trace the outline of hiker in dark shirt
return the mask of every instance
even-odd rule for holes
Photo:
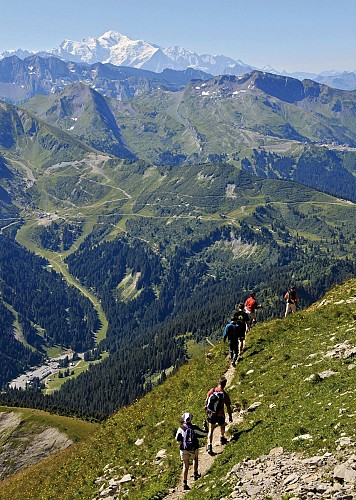
[[[290,314],[295,313],[297,309],[298,300],[299,300],[296,290],[295,286],[291,286],[289,290],[285,293],[284,298],[286,302],[286,304],[285,317],[286,317]]]
[[[232,366],[236,366],[236,362],[241,356],[243,352],[245,337],[246,333],[250,328],[250,321],[249,316],[244,310],[244,303],[239,303],[237,311],[234,312],[230,322],[225,327],[223,335],[223,339],[224,343],[228,338],[229,344],[231,362]]]
[[[188,490],[190,489],[187,483],[187,480],[190,463],[191,458],[193,461],[194,479],[197,480],[200,476],[198,469],[198,455],[199,443],[198,438],[207,436],[208,431],[200,428],[196,425],[192,424],[193,414],[187,412],[182,415],[183,424],[178,429],[176,435],[176,439],[180,444],[180,456],[183,463],[183,489]]]

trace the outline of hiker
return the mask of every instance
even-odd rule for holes
[[[183,489],[188,490],[190,489],[187,483],[188,473],[191,459],[193,460],[194,480],[196,480],[201,476],[198,471],[198,452],[199,444],[198,437],[207,437],[208,431],[200,428],[196,425],[192,424],[193,414],[186,412],[181,416],[183,423],[178,429],[176,435],[176,439],[180,444],[180,457],[183,463]]]
[[[234,312],[230,322],[225,327],[223,335],[223,341],[225,342],[227,337],[229,342],[230,356],[232,366],[235,367],[236,366],[236,362],[241,356],[243,352],[245,338],[246,332],[250,330],[250,322],[248,314],[244,310],[244,304],[240,303],[238,306],[238,310]]]
[[[209,428],[207,450],[210,455],[214,455],[212,447],[213,437],[213,433],[216,426],[220,426],[220,430],[221,434],[220,439],[220,444],[224,445],[228,442],[225,436],[225,425],[226,427],[224,407],[225,405],[229,416],[229,422],[232,422],[232,416],[231,401],[229,395],[224,390],[228,380],[223,375],[219,380],[218,386],[209,390],[207,394],[205,407],[207,414],[207,419],[209,423]]]
[[[286,317],[290,314],[295,313],[297,309],[298,300],[299,300],[296,290],[295,286],[291,286],[289,290],[285,293],[284,298],[285,302],[286,300],[286,304],[285,317]]]
[[[256,310],[262,308],[263,306],[257,302],[254,291],[251,291],[250,296],[244,303],[245,311],[249,316],[250,320],[250,327],[254,326],[256,324],[257,320],[256,314]]]

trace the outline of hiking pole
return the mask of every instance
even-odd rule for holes
[[[215,344],[214,344],[210,341],[208,337],[206,337],[206,341],[213,347],[215,347]]]

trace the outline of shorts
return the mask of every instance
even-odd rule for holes
[[[288,303],[287,302],[286,309],[286,314],[295,313],[296,311],[296,304]]]
[[[225,419],[225,415],[211,415],[213,416],[208,416],[207,419],[210,424],[215,425],[221,426],[226,425]]]
[[[198,449],[197,449],[193,451],[184,450],[180,450],[180,457],[182,461],[185,461],[191,459],[189,458],[196,459],[198,456]]]
[[[257,319],[256,315],[256,311],[249,311],[245,309],[245,311],[249,316],[250,319],[255,320]]]
[[[235,340],[233,344],[229,344],[229,350],[231,351],[235,351],[235,352],[239,351],[239,342],[244,341],[245,339],[245,334],[241,334],[241,332],[238,337]]]

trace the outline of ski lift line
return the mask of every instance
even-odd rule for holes
[[[226,198],[226,195],[198,195],[200,194],[191,195],[182,193],[170,192],[162,192],[162,194],[171,195],[175,196],[176,197],[184,197],[193,199],[200,198]]]
[[[133,197],[126,192],[126,191],[121,188],[112,185],[99,182],[92,179],[85,179],[89,182],[90,182],[107,187],[121,191],[128,199],[130,199]]]

